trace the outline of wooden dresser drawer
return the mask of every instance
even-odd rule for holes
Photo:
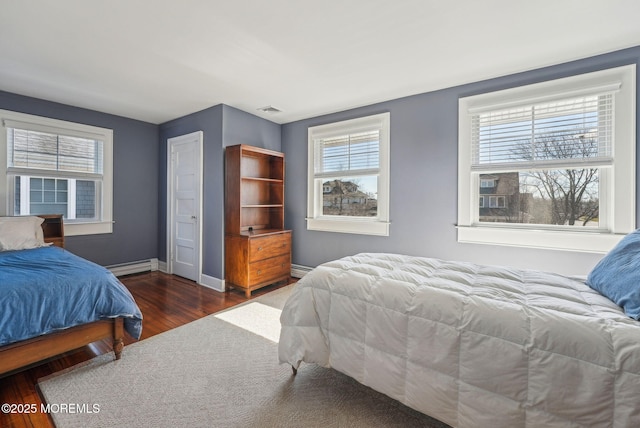
[[[276,279],[290,276],[291,266],[290,255],[288,252],[287,254],[255,262],[249,264],[249,286],[251,286],[267,282],[272,282]]]
[[[291,237],[290,233],[282,233],[260,237],[252,237],[249,241],[249,252],[248,257],[250,263],[256,261],[262,260],[290,252],[291,241]]]
[[[281,281],[289,281],[291,271],[291,230],[275,231],[270,230],[236,235],[225,235],[225,284],[230,288],[239,288],[244,290],[247,298],[249,298],[253,290]]]

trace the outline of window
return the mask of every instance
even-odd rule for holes
[[[112,130],[6,111],[0,111],[2,130],[0,137],[0,167],[4,169],[0,177],[0,189],[7,194],[6,206],[0,206],[0,214],[7,215],[63,214],[65,220],[65,234],[70,235],[108,233],[112,231],[111,197],[112,193]]]
[[[506,207],[505,198],[504,196],[490,196],[489,199],[489,207],[492,208],[504,208]]]
[[[389,144],[390,116],[388,112],[382,114],[309,128],[308,199],[308,208],[307,229],[314,230],[389,236],[388,208],[389,190]]]
[[[493,179],[481,179],[480,186],[483,188],[488,188],[495,187],[495,180]]]
[[[607,252],[625,234],[635,229],[635,66],[626,66],[517,88],[459,99],[459,193],[458,238],[460,242],[485,243],[599,252]]]

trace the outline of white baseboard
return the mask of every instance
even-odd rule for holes
[[[225,281],[205,274],[201,274],[199,283],[204,286],[220,292],[225,292]]]
[[[216,291],[223,292],[225,291],[225,281],[205,274],[200,274],[200,279],[198,282],[198,284],[212,289]],[[163,261],[158,261],[158,268],[161,272],[169,274],[168,270],[168,266],[167,262]]]
[[[312,270],[313,268],[305,266],[293,264],[291,266],[291,276],[297,278],[301,278]]]
[[[120,276],[151,271],[157,271],[159,266],[159,262],[157,258],[146,260],[136,262],[126,263],[108,266],[106,267],[116,276]]]
[[[147,268],[144,262],[132,264],[120,265],[108,268],[118,276],[133,273],[137,273],[152,270],[158,270],[165,273],[168,273],[166,262],[157,260],[155,258],[145,263],[150,263],[156,268]],[[225,290],[225,281],[205,274],[201,274],[199,284],[223,293]],[[297,278],[302,278],[306,273],[310,272],[313,268],[300,265],[292,264],[291,271],[291,276]],[[115,273],[113,269],[116,269],[126,273]]]

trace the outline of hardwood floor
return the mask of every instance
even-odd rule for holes
[[[142,340],[224,309],[247,301],[243,291],[237,290],[221,293],[198,285],[191,281],[159,272],[151,272],[119,278],[122,282],[130,290],[143,314],[143,325]],[[109,344],[103,341],[95,343],[28,369],[0,379],[0,404],[35,404],[38,410],[34,413],[19,413],[7,414],[0,411],[0,427],[14,428],[31,427],[54,427],[48,415],[39,412],[42,401],[37,390],[38,379],[88,360],[111,350]],[[282,282],[254,291],[251,298],[259,296],[286,285]],[[127,336],[122,358],[126,358],[126,345],[136,341]]]

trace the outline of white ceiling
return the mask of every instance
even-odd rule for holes
[[[31,96],[155,123],[160,123],[222,103],[279,123],[283,123],[378,102],[528,70],[640,45],[640,2],[636,0],[280,0],[54,0],[3,0],[0,6],[0,90]],[[267,114],[257,109],[271,104],[283,113]]]

